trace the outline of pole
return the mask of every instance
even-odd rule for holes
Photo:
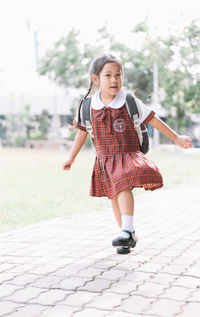
[[[156,60],[153,65],[153,104],[156,110],[156,107],[157,109],[159,105],[158,88],[158,65]],[[154,147],[155,147],[159,146],[160,142],[160,134],[158,130],[154,128],[153,133],[153,143]]]

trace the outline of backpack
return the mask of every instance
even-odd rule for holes
[[[130,118],[134,125],[134,127],[137,133],[139,142],[139,150],[145,154],[149,151],[149,139],[147,129],[145,125],[140,124],[139,119],[139,111],[134,97],[129,93],[127,93],[126,96],[126,107]],[[83,101],[81,114],[81,118],[82,122],[84,122],[87,131],[90,135],[93,141],[93,139],[94,139],[92,126],[91,121],[91,108],[90,106],[92,97],[88,97]]]

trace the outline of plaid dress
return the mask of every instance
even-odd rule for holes
[[[162,177],[156,165],[146,157],[143,153],[139,151],[139,143],[137,134],[124,104],[121,108],[115,109],[109,107],[105,107],[99,110],[91,109],[91,116],[94,138],[94,142],[96,150],[96,156],[92,174],[90,195],[98,197],[106,196],[111,199],[115,197],[120,192],[126,189],[132,189],[136,187],[144,187],[145,190],[154,190],[163,186]],[[152,110],[151,112],[142,124],[147,124],[155,114]],[[85,127],[78,125],[79,129],[85,130]]]

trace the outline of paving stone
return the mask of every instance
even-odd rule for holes
[[[93,316],[98,317],[105,317],[106,315],[110,311],[105,311],[104,309],[104,311],[96,309],[91,308],[88,308],[84,309],[79,312],[73,314],[73,317],[95,317]]]
[[[196,278],[200,278],[200,268],[198,267],[191,267],[193,268],[189,268],[184,274],[184,275],[198,277]]]
[[[163,250],[161,254],[161,255],[166,257],[175,258],[177,255],[177,251],[175,250]]]
[[[151,304],[151,308],[145,311],[145,313],[146,313],[162,317],[171,317],[181,312],[181,307],[183,304],[183,302],[179,302],[165,299],[161,299],[159,300],[155,300],[157,301]]]
[[[41,305],[46,305],[53,306],[58,302],[63,301],[68,294],[70,294],[70,292],[69,291],[59,290],[50,290],[45,292],[44,292],[38,295],[37,298],[30,300],[29,303],[33,303]]]
[[[138,269],[135,269],[142,272],[153,273],[157,273],[162,269],[163,265],[164,264],[154,263],[144,263],[146,264],[142,264]]]
[[[107,256],[111,256],[110,255],[113,251],[114,253],[113,248],[109,248],[105,249],[101,251],[92,253],[91,255],[90,253],[90,258],[97,260],[100,260],[107,257]]]
[[[67,278],[61,281],[61,283],[56,286],[60,289],[67,290],[75,290],[80,287],[85,285],[89,279],[90,282],[91,278],[86,278],[74,277],[70,277],[72,278]]]
[[[173,260],[173,264],[176,265],[180,265],[186,267],[192,265],[194,260],[193,259],[193,258],[181,256],[178,257],[174,259]]]
[[[93,259],[86,257],[76,257],[78,258],[74,259],[73,266],[70,266],[73,268],[74,267],[78,269],[79,270],[83,269],[87,269],[90,265],[91,266],[95,267],[95,264],[99,262],[94,259]]]
[[[11,280],[13,281],[9,282],[15,285],[27,286],[28,285],[37,281],[37,279],[41,278],[41,276],[39,276],[32,274],[24,273],[26,274],[18,276]]]
[[[33,287],[25,287],[25,288],[15,291],[15,293],[11,295],[6,297],[7,300],[10,300],[14,302],[21,303],[25,303],[32,299],[36,298],[38,297],[40,293],[44,292],[44,290],[42,289],[37,288]]]
[[[18,309],[21,305],[22,304],[18,304],[8,301],[7,301],[3,299],[1,299],[0,302],[0,311],[1,315],[0,316],[9,315],[7,314],[11,315],[10,314],[15,312],[17,308]]]
[[[94,280],[86,283],[85,286],[77,288],[79,289],[77,290],[80,290],[94,292],[98,293],[104,290],[109,288],[110,284],[110,281],[108,280],[95,278]]]
[[[10,296],[10,295],[14,294],[15,291],[20,289],[23,287],[15,285],[14,285],[7,283],[3,283],[5,284],[1,284],[0,287],[0,299],[6,297]]]
[[[122,270],[112,269],[111,270],[104,272],[99,278],[107,279],[112,281],[116,281],[120,279],[120,278],[124,278],[126,276],[127,272]]]
[[[92,278],[96,276],[98,276],[104,271],[96,268],[91,267],[87,269],[80,270],[78,274],[80,278],[81,277],[91,277],[89,278],[93,277]]]
[[[172,263],[172,265],[168,265],[161,269],[160,272],[169,274],[173,274],[177,275],[179,274],[183,274],[185,271],[186,270],[184,266],[173,265]]]
[[[130,257],[129,259],[125,259],[127,260],[120,263],[115,266],[116,269],[125,271],[126,272],[130,272],[136,270],[134,269],[138,269],[138,271],[141,264],[138,262],[134,262]]]
[[[96,293],[81,291],[77,291],[73,293],[69,295],[68,295],[64,301],[60,302],[60,304],[64,305],[68,306],[67,305],[76,307],[80,308],[84,305],[88,303],[96,297],[102,293]]]
[[[63,278],[52,275],[47,275],[49,276],[45,276],[38,279],[33,283],[31,283],[31,286],[35,286],[36,287],[45,289],[48,288],[46,289],[53,288],[58,288],[58,286],[61,282],[63,279]]]
[[[188,298],[188,302],[189,301],[199,302],[200,304],[200,288],[198,288],[192,295],[192,296]]]
[[[52,257],[51,263],[50,261],[45,263],[50,263],[57,266],[58,267],[65,267],[65,266],[74,262],[74,259],[72,258],[64,257],[60,258],[60,257],[55,258],[57,257]]]
[[[169,257],[158,255],[156,256],[151,259],[151,263],[160,263],[164,265],[170,265],[172,263],[173,259]],[[162,247],[161,248],[162,250]]]
[[[74,265],[68,265],[70,266],[65,266],[67,267],[57,269],[56,271],[51,274],[51,275],[55,275],[56,276],[65,278],[75,276],[79,277],[77,276],[79,276],[78,272],[80,271],[80,267],[78,267]]]
[[[108,292],[120,294],[128,294],[133,291],[137,289],[137,288],[140,283],[140,282],[131,281],[123,279],[121,279],[117,282],[112,284],[111,285],[106,291]]]
[[[190,297],[191,293],[191,289],[186,288],[182,287],[175,286],[171,286],[170,288],[165,290],[164,294],[163,294],[158,297],[162,298],[171,299],[171,300],[184,301],[188,299]]]
[[[10,281],[11,280],[16,277],[15,276],[13,273],[5,272],[3,273],[1,273],[0,276],[0,284],[2,284],[4,282]]]
[[[144,283],[146,284],[140,285],[139,285],[137,290],[135,291],[134,292],[135,295],[139,295],[143,296],[147,298],[155,298],[163,293],[163,292],[166,287],[166,285],[153,283],[149,282]]]
[[[150,306],[151,300],[144,297],[135,295],[132,295],[129,299],[125,299],[120,306],[121,307],[118,307],[114,310],[120,311],[127,312],[131,314],[142,314],[142,312],[146,310]]]
[[[195,277],[185,276],[180,276],[180,277],[176,279],[176,281],[172,284],[175,285],[186,287],[192,289],[200,288],[200,279]]]
[[[154,249],[156,248],[149,248],[144,250],[143,249],[142,255],[144,256],[148,256],[146,260],[147,262],[149,259],[149,255],[150,257],[151,258],[155,257],[160,254],[158,253],[161,251]],[[165,248],[165,245],[162,244],[162,248]],[[153,247],[156,245],[154,243]]]
[[[101,260],[97,262],[94,264],[95,269],[96,268],[105,269],[109,269],[115,266],[116,264],[116,262],[112,260]]]
[[[7,256],[4,257],[5,261],[8,263],[18,265],[16,264],[20,264],[24,265],[25,263],[28,264],[33,264],[34,257],[26,256],[24,255],[23,257],[13,256],[11,252],[11,255]]]
[[[109,210],[102,210],[98,212],[75,215],[61,219],[56,219],[6,234],[0,235],[0,316],[2,306],[8,317],[65,317],[104,316],[108,317],[149,316],[161,317],[163,312],[168,316],[195,316],[199,311],[200,298],[199,291],[200,265],[199,251],[200,247],[199,230],[199,191],[198,186],[185,186],[177,189],[147,193],[148,199],[142,197],[136,197],[137,207],[140,212],[136,214],[137,231],[139,235],[139,241],[136,247],[126,256],[119,255],[111,245],[111,240],[118,234],[117,229]],[[79,223],[79,232],[83,238],[80,242],[77,236],[71,243],[71,229]],[[168,202],[173,201],[173,206]],[[163,207],[160,209],[161,202]]]
[[[181,316],[188,317],[199,317],[200,307],[200,303],[197,303],[191,302],[189,303],[182,308],[182,310],[181,314],[177,315],[177,317],[183,317]]]
[[[138,243],[136,247],[134,250],[131,251],[134,251],[134,257],[130,257],[129,261],[135,262],[137,265],[137,266],[142,263],[144,263],[150,260],[152,257],[151,255],[143,254],[144,250],[140,250],[139,245],[138,247]]]
[[[147,280],[153,283],[169,285],[174,282],[176,285],[176,281],[178,277],[178,275],[169,274],[161,273],[155,273],[157,274],[153,274],[150,280]]]
[[[150,273],[141,272],[135,271],[137,272],[133,272],[126,274],[126,276],[122,279],[136,282],[143,282],[148,280],[148,281],[150,280],[151,282],[151,277],[154,276]]]
[[[39,316],[41,317],[71,317],[73,313],[77,311],[77,307],[66,306],[59,304],[58,303],[55,307],[51,307],[47,309],[45,308],[44,312]],[[26,317],[28,316],[23,316]]]
[[[108,317],[129,317],[133,316],[132,312],[131,314],[129,313],[120,311],[120,312],[115,311],[114,313],[113,311],[109,314],[105,316]],[[134,314],[134,317],[141,317],[141,315],[138,315]]]
[[[93,299],[91,303],[85,305],[85,307],[91,307],[99,309],[111,310],[112,309],[116,306],[120,306],[122,300],[128,297],[127,295],[122,294],[106,293],[105,291],[105,293],[98,296]]]
[[[45,275],[49,273],[55,273],[59,267],[56,265],[42,265],[44,266],[40,266],[33,269],[32,272],[34,274],[43,275],[43,274]]]
[[[23,263],[15,265],[11,270],[10,268],[10,272],[14,273],[15,274],[23,274],[27,272],[28,273],[33,273],[31,272],[35,269],[35,265],[31,263]]]
[[[7,272],[16,266],[14,264],[4,263],[0,265],[0,273]]]
[[[42,312],[47,308],[45,307],[40,305],[32,304],[34,305],[29,304],[25,304],[27,305],[22,307],[17,308],[12,312],[14,313],[9,314],[9,317],[37,317],[41,316]]]

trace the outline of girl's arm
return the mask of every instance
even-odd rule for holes
[[[162,120],[155,116],[149,122],[150,125],[155,128],[168,137],[174,142],[178,145],[183,148],[191,148],[192,145],[192,141],[190,137],[182,135],[179,135],[162,121]]]
[[[88,132],[82,130],[78,130],[77,134],[76,135],[75,139],[70,152],[69,159],[64,162],[63,165],[63,170],[68,170],[70,169],[72,164],[73,164],[76,157],[83,145],[87,137]]]

